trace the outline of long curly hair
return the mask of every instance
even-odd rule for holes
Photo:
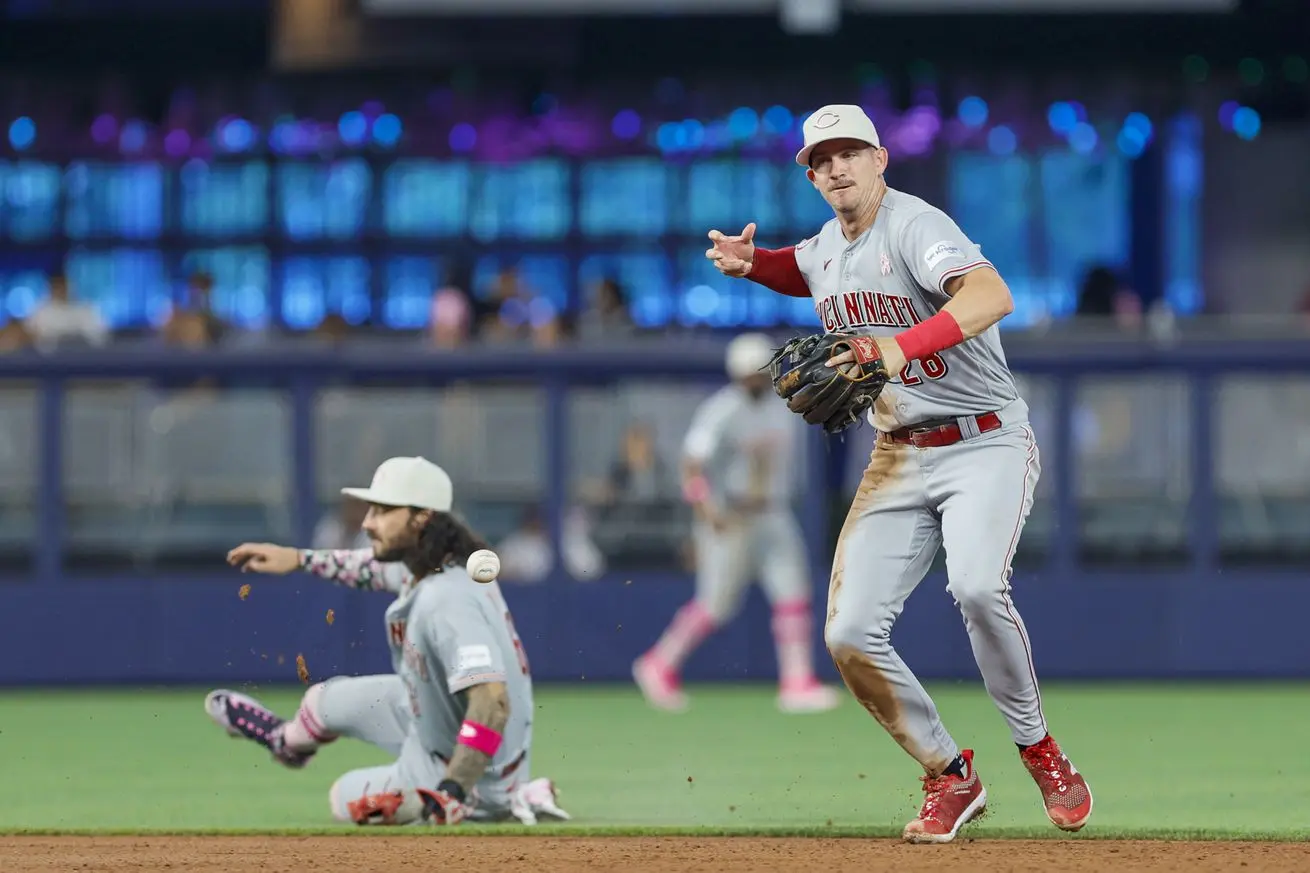
[[[418,533],[418,538],[405,562],[416,578],[420,579],[426,576],[441,572],[450,567],[463,567],[473,552],[489,548],[486,542],[461,519],[453,514],[434,511]]]

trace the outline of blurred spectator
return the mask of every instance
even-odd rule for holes
[[[16,352],[30,348],[32,344],[30,335],[21,322],[11,321],[0,327],[0,354]]]
[[[494,343],[530,342],[534,347],[545,348],[556,346],[561,338],[558,311],[549,301],[536,295],[524,285],[516,269],[508,268],[499,273],[490,288],[486,300],[475,303],[479,338]]]
[[[185,292],[185,298],[181,305],[174,307],[162,329],[161,334],[166,344],[194,349],[211,347],[219,343],[224,335],[226,326],[214,312],[212,306],[213,279],[208,273],[196,273],[189,278]]]
[[[1080,316],[1112,318],[1116,326],[1122,329],[1135,329],[1141,326],[1143,321],[1143,307],[1141,298],[1136,291],[1126,285],[1112,269],[1104,265],[1094,267],[1086,274],[1080,287],[1076,314]]]
[[[635,330],[624,291],[617,281],[611,278],[604,278],[591,287],[587,305],[578,317],[575,330],[577,338],[584,342],[598,342],[608,340],[620,340],[633,334]]]
[[[614,462],[602,492],[604,502],[653,502],[667,496],[672,482],[672,472],[656,450],[654,430],[646,422],[633,422],[624,434],[619,458]]]
[[[465,291],[450,283],[434,292],[432,302],[429,335],[431,346],[440,349],[451,349],[463,346],[469,341],[473,328],[474,308]]]
[[[49,295],[29,316],[24,326],[35,347],[43,351],[48,351],[62,346],[83,344],[98,347],[103,346],[109,339],[109,328],[96,307],[90,303],[73,301],[70,296],[69,287],[66,277],[61,274],[53,274],[49,280]]]
[[[538,583],[549,577],[554,561],[554,556],[544,518],[539,508],[531,505],[521,516],[518,528],[505,537],[495,548],[501,562],[501,577],[511,582]],[[604,558],[590,537],[588,520],[581,508],[573,508],[566,513],[561,531],[565,570],[576,579],[594,579],[604,572]]]
[[[368,505],[360,501],[343,498],[335,512],[324,515],[316,526],[313,534],[311,548],[318,549],[361,549],[370,547],[370,541],[361,528]]]
[[[330,346],[340,346],[350,337],[351,326],[341,314],[332,313],[327,315],[311,333],[311,339],[317,343]]]

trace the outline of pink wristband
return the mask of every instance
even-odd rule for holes
[[[490,757],[494,757],[502,742],[503,738],[501,734],[485,726],[466,719],[462,724],[457,739],[458,743],[469,747]]]
[[[692,504],[698,504],[703,502],[708,499],[710,491],[706,479],[702,476],[696,476],[687,480],[684,485],[683,491],[683,495],[686,502]]]
[[[921,360],[943,350],[963,342],[965,338],[958,322],[950,312],[943,310],[926,320],[896,335],[895,338],[907,361]]]

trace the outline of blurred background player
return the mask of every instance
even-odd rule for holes
[[[369,506],[362,525],[372,547],[356,551],[302,550],[268,544],[243,544],[230,551],[227,562],[249,571],[282,575],[298,568],[360,589],[392,591],[397,595],[385,618],[395,674],[331,679],[308,688],[294,719],[284,720],[250,696],[221,688],[206,696],[206,712],[231,735],[247,738],[266,748],[277,761],[291,768],[304,767],[320,747],[342,736],[359,738],[397,757],[393,764],[350,771],[339,778],[329,791],[333,817],[358,824],[403,824],[421,820],[453,825],[466,818],[493,820],[511,818],[533,825],[538,815],[569,818],[557,805],[551,781],[530,778],[533,696],[529,664],[497,583],[476,583],[464,570],[469,554],[487,546],[452,513],[453,487],[445,470],[422,458],[397,457],[380,464],[369,488],[342,488],[343,495]]]
[[[708,635],[737,615],[750,580],[758,576],[770,603],[779,674],[778,707],[786,713],[830,710],[838,704],[838,694],[815,679],[812,657],[811,587],[802,533],[789,505],[799,420],[774,395],[767,367],[773,355],[773,345],[766,335],[750,333],[733,338],[726,352],[726,370],[732,381],[705,400],[696,411],[683,445],[683,492],[695,512],[696,588],[694,598],[681,608],[657,643],[634,663],[633,676],[646,699],[657,708],[678,712],[689,705],[679,679],[683,663]]]

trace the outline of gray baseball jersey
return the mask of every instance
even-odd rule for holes
[[[395,670],[407,687],[416,734],[424,750],[450,760],[467,710],[466,689],[478,684],[503,681],[507,688],[510,712],[502,743],[488,770],[493,775],[518,759],[530,744],[533,697],[529,668],[506,605],[497,583],[482,584],[472,580],[463,568],[448,568],[404,589],[386,611],[388,641]]]
[[[948,279],[991,264],[949,216],[919,198],[888,187],[873,226],[853,242],[847,241],[836,218],[826,223],[819,233],[795,246],[795,259],[807,282],[824,330],[889,337],[934,315],[950,299],[943,289]],[[1024,418],[1026,413],[1008,367],[996,325],[974,339],[912,364],[885,387],[870,420],[883,432],[929,420],[977,414],[1010,406],[1011,420]]]
[[[771,394],[755,399],[737,384],[730,384],[712,394],[695,411],[683,445],[684,458],[702,465],[715,502],[728,505],[755,497],[763,499],[771,508],[785,506],[790,499],[793,487],[794,456],[798,445],[798,419]]]

